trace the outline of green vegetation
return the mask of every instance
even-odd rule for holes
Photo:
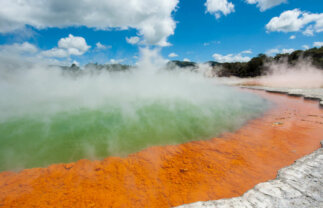
[[[306,60],[311,62],[315,66],[323,70],[323,47],[319,48],[313,48],[305,51],[299,50],[295,51],[290,54],[278,54],[274,57],[269,57],[264,54],[260,54],[256,57],[252,58],[249,62],[243,63],[239,62],[233,63],[225,63],[209,62],[213,69],[215,75],[222,77],[234,76],[243,78],[248,77],[254,77],[259,76],[265,74],[268,70],[266,63],[274,62],[278,63],[281,62],[285,62],[290,65],[294,65],[300,60]]]
[[[91,71],[91,70],[93,71],[97,70],[98,71],[106,71],[111,72],[126,71],[130,69],[131,67],[130,65],[116,64],[102,64],[94,63],[90,63],[84,66],[84,70]],[[77,74],[81,72],[82,71],[80,67],[75,64],[70,65],[72,66],[60,66],[61,69],[68,73],[75,73]]]
[[[323,47],[319,48],[312,48],[304,51],[300,50],[294,51],[293,53],[289,54],[277,54],[274,58],[275,61],[278,61],[283,59],[287,60],[289,64],[296,64],[299,59],[309,59],[312,63],[312,64],[321,69],[323,69]]]
[[[278,54],[274,57],[268,56],[264,54],[260,54],[252,59],[248,62],[221,63],[213,61],[206,62],[212,67],[212,73],[214,76],[225,77],[234,76],[243,78],[250,77],[254,77],[264,75],[268,70],[268,63],[278,63],[285,62],[291,65],[295,65],[300,60],[305,60],[310,62],[318,68],[323,70],[323,47],[319,48],[312,48],[304,51],[300,50],[295,51],[290,54],[287,53],[283,54]],[[103,65],[95,63],[90,63],[84,66],[84,70],[89,71],[107,71],[111,72],[126,71],[131,69],[132,67],[128,65],[116,64],[107,64]],[[167,63],[166,69],[171,70],[178,68],[183,69],[187,69],[191,71],[196,71],[198,64],[194,62],[174,60]],[[74,64],[69,67],[61,67],[66,73],[81,74],[82,70]]]
[[[83,68],[87,69],[94,70],[92,69],[101,70],[106,70],[111,72],[112,71],[125,71],[130,69],[130,66],[129,65],[117,64],[107,64],[103,65],[95,63],[90,63],[84,66],[86,67]]]
[[[173,60],[175,61],[170,61],[167,63],[167,67],[165,68],[172,70],[176,68],[177,67],[186,69],[184,68],[191,68],[189,69],[194,70],[198,68],[198,67],[197,63],[193,62],[185,61]]]
[[[216,76],[225,77],[234,76],[243,78],[260,76],[264,74],[268,71],[268,67],[267,63],[277,62],[275,63],[285,62],[291,65],[295,65],[299,60],[306,60],[311,62],[315,66],[323,70],[323,47],[320,48],[314,48],[303,51],[301,50],[297,50],[290,54],[278,54],[274,57],[271,57],[264,54],[260,54],[256,57],[252,58],[249,62],[220,63],[219,62],[211,61],[207,62],[213,69],[213,75]],[[193,62],[177,61],[170,61],[167,68],[172,69],[176,67],[183,68],[187,68],[195,70],[197,68],[197,64]]]
[[[243,62],[227,63],[221,63],[212,68],[217,71],[214,72],[219,76],[222,77],[236,76],[245,78],[246,77],[254,77],[259,76],[263,74],[267,71],[268,68],[266,67],[265,63],[269,62],[273,59],[272,58],[267,56],[264,54],[259,54],[258,56],[253,58],[248,62],[242,63]]]

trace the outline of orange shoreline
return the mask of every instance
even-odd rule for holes
[[[285,95],[273,94],[260,91],[253,91],[275,103],[275,107],[266,112],[262,117],[251,121],[234,133],[227,133],[218,138],[205,141],[197,141],[178,145],[158,147],[152,147],[124,158],[110,157],[102,161],[81,160],[77,162],[68,164],[57,164],[44,168],[27,169],[17,173],[11,172],[0,172],[0,207],[170,207],[192,202],[234,197],[239,196],[259,183],[275,178],[278,170],[293,163],[297,159],[312,152],[320,147],[320,141],[323,135],[323,112],[315,101],[305,101],[301,98],[289,97]]]

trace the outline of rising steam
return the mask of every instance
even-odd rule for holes
[[[279,63],[268,63],[269,71],[265,76],[260,77],[257,81],[262,85],[274,87],[278,87],[301,88],[319,88],[323,87],[323,71],[312,65],[311,62],[304,60],[300,60],[294,65],[290,65],[285,62]]]
[[[265,74],[259,77],[253,78],[243,78],[243,79],[235,77],[225,78],[217,78],[224,83],[232,85],[256,85],[269,87],[288,88],[323,88],[323,70],[318,68],[312,64],[309,60],[300,59],[295,63],[291,65],[285,60],[277,62],[273,61],[265,64],[265,66],[268,70]]]
[[[263,99],[236,89],[220,85],[215,79],[207,78],[201,73],[179,70],[165,70],[165,61],[158,54],[157,50],[141,49],[142,58],[137,67],[127,72],[85,71],[79,75],[64,74],[60,68],[41,65],[32,65],[10,68],[8,64],[0,67],[0,133],[0,170],[45,166],[53,163],[74,161],[82,158],[99,159],[112,155],[123,156],[153,145],[175,144],[187,141],[212,138],[225,131],[230,131],[236,129],[249,119],[254,118],[266,108],[267,104]]]

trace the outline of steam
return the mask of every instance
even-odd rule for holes
[[[53,163],[74,161],[82,158],[99,159],[112,155],[123,156],[153,145],[175,144],[188,141],[212,138],[226,131],[231,131],[237,129],[246,121],[257,116],[266,109],[267,105],[266,101],[254,95],[242,92],[237,89],[221,85],[215,79],[207,78],[201,73],[178,69],[172,70],[164,70],[166,61],[160,57],[158,50],[141,49],[141,59],[136,67],[129,71],[119,72],[95,71],[91,70],[76,74],[63,73],[59,67],[50,67],[39,64],[15,64],[13,68],[8,64],[0,66],[0,170],[45,166]]]
[[[323,88],[323,70],[319,69],[311,64],[309,61],[303,60],[299,60],[296,64],[291,66],[285,62],[279,63],[268,63],[269,71],[266,75],[256,80],[262,85],[274,87],[278,87],[301,88]]]
[[[318,68],[312,64],[310,60],[302,59],[291,65],[286,61],[288,60],[283,60],[278,62],[274,61],[266,63],[265,66],[268,70],[264,75],[258,77],[252,78],[240,78],[236,77],[216,78],[223,83],[231,85],[239,85],[262,86],[270,87],[287,88],[323,88],[323,70]]]

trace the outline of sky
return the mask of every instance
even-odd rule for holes
[[[48,0],[44,1],[36,0],[0,0],[0,59],[17,58],[35,62],[44,62],[50,64],[68,65],[74,62],[83,65],[91,62],[100,64],[111,63],[135,64],[140,56],[140,48],[153,48],[159,50],[161,55],[166,59],[173,60],[182,60],[199,62],[214,61],[222,62],[247,61],[261,53],[272,55],[279,53],[289,53],[295,50],[323,46],[323,0],[174,0]]]

